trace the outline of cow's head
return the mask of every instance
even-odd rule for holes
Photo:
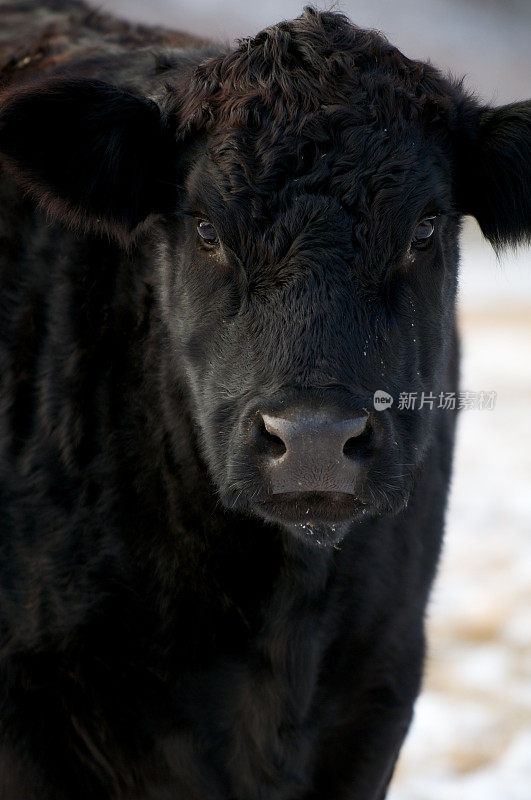
[[[398,407],[400,393],[437,394],[452,389],[448,363],[453,337],[459,219],[472,213],[493,245],[513,244],[530,236],[530,180],[531,104],[524,103],[498,108],[483,107],[429,65],[409,60],[376,33],[355,28],[343,15],[307,10],[300,18],[267,29],[230,52],[209,58],[177,82],[158,103],[94,81],[59,79],[6,96],[0,116],[0,146],[7,168],[54,213],[81,227],[103,228],[125,239],[144,219],[152,220],[159,256],[152,266],[169,358],[190,402],[206,464],[224,505],[281,523],[321,541],[334,541],[345,522],[402,508],[428,451],[438,413],[427,403],[421,411]],[[393,405],[374,408],[373,396],[380,389],[395,399]]]

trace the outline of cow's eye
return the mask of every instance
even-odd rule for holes
[[[215,244],[219,243],[219,238],[215,229],[211,222],[207,220],[203,219],[197,219],[197,232],[203,241],[209,244]]]
[[[435,227],[435,217],[429,217],[424,219],[416,226],[412,240],[412,246],[421,246],[427,243],[434,231]]]

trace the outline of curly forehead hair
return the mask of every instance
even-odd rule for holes
[[[180,87],[170,112],[176,115],[182,136],[198,128],[211,131],[220,126],[233,128],[255,128],[265,124],[283,129],[288,126],[297,133],[303,129],[310,115],[334,113],[343,108],[362,116],[363,121],[384,125],[396,124],[397,118],[410,123],[416,119],[431,123],[449,115],[457,88],[429,64],[408,59],[380,33],[355,26],[343,14],[317,11],[308,6],[300,17],[265,29],[255,36],[240,40],[234,51],[211,58],[199,65]]]
[[[293,203],[294,194],[327,195],[357,217],[353,235],[364,252],[370,251],[372,238],[380,236],[380,225],[389,228],[388,215],[397,216],[405,205],[421,211],[437,177],[431,164],[438,147],[428,147],[429,158],[422,158],[426,134],[432,130],[444,141],[462,96],[459,88],[430,65],[409,59],[377,32],[356,27],[344,15],[307,8],[299,18],[267,28],[254,37],[241,40],[234,51],[212,57],[193,69],[172,91],[169,112],[176,118],[177,136],[183,139],[195,132],[208,132],[207,151],[223,205],[235,210],[233,226],[241,225],[241,241],[251,218],[259,224],[247,247],[258,248],[260,231]],[[272,236],[268,233],[261,257],[272,259],[289,248],[287,243],[271,254]]]

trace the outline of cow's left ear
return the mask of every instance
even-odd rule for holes
[[[11,92],[0,100],[0,162],[52,215],[80,228],[102,228],[120,235],[133,229],[151,213],[169,211],[174,202],[176,158],[174,140],[157,105],[153,102],[99,81],[70,79],[50,81]]]
[[[461,212],[473,215],[477,220],[484,234],[495,247],[529,242],[531,238],[531,100],[499,107],[476,109],[467,114],[467,124],[459,131],[455,184],[457,206]]]

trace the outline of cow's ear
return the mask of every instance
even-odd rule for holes
[[[459,138],[456,178],[456,197],[459,210],[476,218],[484,234],[496,248],[501,246],[529,242],[531,238],[531,100],[495,108],[476,109],[469,117]]]
[[[102,82],[89,80],[57,80],[11,92],[0,101],[0,160],[14,177],[53,215],[81,228],[103,228],[112,232],[129,232],[151,213],[169,211],[174,201],[175,143],[157,105],[148,99],[139,97]]]

